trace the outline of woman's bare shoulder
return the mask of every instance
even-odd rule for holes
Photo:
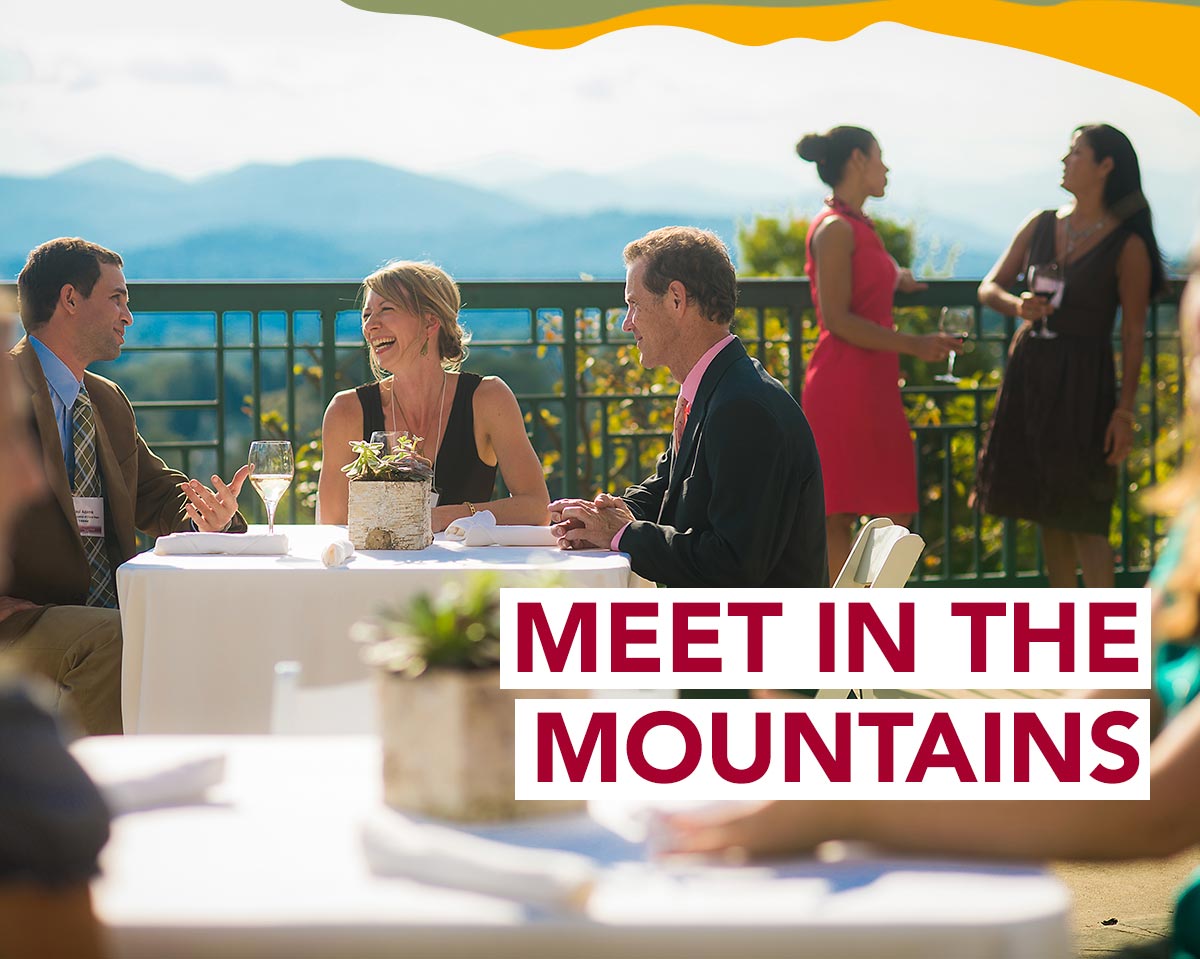
[[[324,420],[325,424],[348,422],[354,418],[362,418],[362,406],[355,389],[350,389],[336,393],[330,401],[326,411]]]

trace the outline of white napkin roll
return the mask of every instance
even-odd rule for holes
[[[327,544],[322,551],[321,558],[325,567],[334,567],[346,565],[353,557],[356,549],[348,539],[338,539]]]
[[[498,525],[494,514],[487,510],[453,521],[445,531],[447,536],[469,547],[493,546],[557,546],[557,540],[547,526]]]
[[[511,526],[498,526],[489,531],[494,545],[503,546],[546,546],[557,547],[557,540],[548,526],[540,526],[515,525]]]
[[[211,754],[142,770],[126,772],[111,779],[99,779],[97,786],[113,814],[121,815],[158,808],[205,801],[209,788],[222,782],[225,778],[226,758],[224,754]]]
[[[452,828],[417,822],[395,811],[381,810],[363,821],[361,833],[368,863],[376,874],[403,877],[442,886],[491,895],[559,911],[580,911],[585,907],[600,870],[594,860],[576,853],[519,846],[482,838]]]
[[[288,538],[284,533],[268,534],[247,533],[241,534],[205,532],[179,532],[157,538],[154,551],[158,555],[287,555],[289,550]]]
[[[486,531],[495,528],[497,524],[494,514],[488,510],[477,511],[474,515],[462,517],[451,522],[445,530],[446,535],[450,538],[463,542],[467,545],[484,545],[488,543],[469,543],[468,539],[472,532],[485,535],[489,544],[491,539],[487,536]]]

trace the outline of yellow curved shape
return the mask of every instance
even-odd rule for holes
[[[761,45],[798,37],[832,41],[845,38],[874,23],[890,21],[933,33],[999,44],[1056,58],[1146,86],[1167,94],[1200,114],[1200,87],[1194,67],[1200,36],[1200,8],[1173,3],[1137,2],[1133,0],[1073,0],[1052,6],[1036,6],[999,0],[881,0],[828,6],[785,8],[699,5],[657,7],[578,27],[508,33],[504,39],[542,49],[564,49],[617,30],[641,26],[676,26],[705,32],[742,45]]]

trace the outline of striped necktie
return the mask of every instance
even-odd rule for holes
[[[96,431],[92,406],[86,390],[81,386],[73,410],[73,440],[75,464],[74,495],[82,497],[103,497],[96,448]],[[113,608],[117,606],[111,563],[107,550],[107,539],[102,536],[83,536],[83,542],[90,573],[90,582],[86,605]]]

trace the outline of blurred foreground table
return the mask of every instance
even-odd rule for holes
[[[520,845],[551,846],[579,851],[608,866],[583,914],[550,914],[502,899],[371,874],[363,853],[358,824],[381,803],[380,750],[371,737],[148,737],[82,739],[72,750],[92,775],[103,781],[134,765],[151,766],[210,751],[227,756],[227,780],[210,791],[208,803],[159,809],[117,818],[93,891],[97,913],[112,933],[114,956],[126,959],[174,957],[356,957],[410,956],[531,957],[807,957],[860,959],[1065,959],[1071,954],[1066,889],[1046,871],[1032,867],[912,861],[796,862],[774,867],[656,867],[645,863],[641,850],[583,816],[494,826],[473,831]]]
[[[421,551],[361,551],[346,567],[324,568],[319,555],[326,544],[347,534],[343,526],[276,526],[289,537],[289,556],[159,556],[147,551],[119,567],[117,577],[124,641],[122,697],[125,733],[267,733],[269,728],[274,663],[290,659],[301,663],[305,684],[326,685],[363,679],[367,674],[348,635],[350,625],[380,609],[482,571],[494,572],[503,586],[531,586],[552,572],[561,586],[610,588],[652,585],[632,573],[627,555],[605,551],[564,552],[552,547],[466,547],[440,538]]]

